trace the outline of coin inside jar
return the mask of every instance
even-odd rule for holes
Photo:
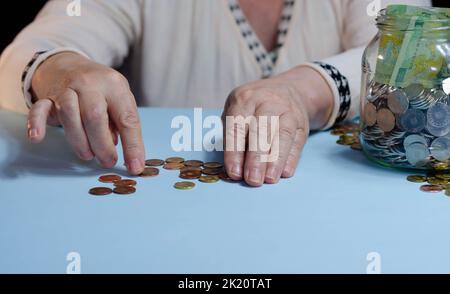
[[[126,195],[132,194],[136,192],[136,188],[132,186],[118,186],[113,189],[113,191],[115,194]]]
[[[106,183],[114,183],[116,181],[121,180],[121,177],[117,175],[111,174],[106,174],[108,175],[104,175],[100,176],[98,180],[101,182]]]
[[[158,159],[148,159],[150,160],[146,160],[145,163],[146,166],[155,167],[164,165],[164,160]]]
[[[377,110],[375,105],[371,103],[369,103],[365,106],[364,110],[364,114],[363,116],[365,123],[369,126],[373,126],[376,124],[377,118]]]
[[[146,167],[143,172],[138,176],[143,177],[154,177],[158,175],[159,175],[159,169],[158,169],[154,167]]]
[[[97,187],[90,189],[89,192],[91,195],[98,196],[105,196],[110,194],[114,191],[112,189],[105,187]]]
[[[165,162],[168,163],[183,163],[185,161],[184,158],[180,157],[170,157],[166,159]]]
[[[396,119],[393,113],[389,110],[385,108],[381,109],[377,112],[377,122],[379,127],[385,132],[390,132],[395,128],[396,124]]]

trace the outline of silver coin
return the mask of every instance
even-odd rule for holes
[[[435,128],[447,128],[450,123],[450,106],[443,103],[436,103],[435,105],[430,108],[427,112],[427,117],[428,125]]]
[[[377,116],[377,110],[375,105],[371,103],[369,103],[365,106],[364,111],[363,119],[368,126],[373,126],[376,124]]]
[[[450,138],[446,137],[442,137],[437,139],[432,142],[431,147],[431,154],[436,160],[441,161],[447,161],[450,157]]]
[[[409,163],[414,166],[420,166],[425,163],[428,159],[430,155],[430,152],[427,146],[423,144],[419,143],[415,143],[410,145],[406,149],[406,157]]]
[[[426,138],[420,135],[411,135],[407,137],[406,137],[403,143],[404,148],[407,149],[407,147],[408,147],[413,144],[418,143],[428,146],[428,142]]]
[[[397,114],[402,114],[406,112],[408,110],[409,106],[409,100],[406,94],[401,90],[396,90],[388,95],[387,101],[389,109],[394,113]]]
[[[424,89],[422,85],[418,84],[412,84],[403,89],[403,90],[410,100],[414,100],[423,95],[425,90]]]
[[[418,133],[425,129],[426,123],[426,117],[424,113],[420,110],[414,109],[410,109],[404,113],[400,118],[400,125],[402,129],[408,132],[413,133]]]

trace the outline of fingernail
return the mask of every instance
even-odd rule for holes
[[[242,174],[241,167],[239,164],[233,164],[231,168],[231,175],[238,177],[239,177],[243,176],[240,174]]]
[[[137,173],[141,171],[142,167],[142,166],[139,160],[137,159],[133,159],[129,162],[128,166],[129,170],[134,173]]]
[[[274,167],[270,167],[267,171],[266,174],[266,178],[269,182],[273,182],[273,184],[276,180],[277,182],[277,172],[275,168]]]
[[[249,178],[249,182],[250,180],[253,184],[254,183],[258,184],[262,182],[262,176],[261,172],[259,168],[254,168],[250,171]]]
[[[29,138],[36,138],[38,135],[38,131],[36,129],[32,128],[33,129],[29,129],[29,134],[28,132]]]

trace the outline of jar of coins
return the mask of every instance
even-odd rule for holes
[[[361,96],[361,126],[360,141],[365,154],[372,160],[385,166],[421,170],[448,170],[450,165],[450,9],[417,7],[405,5],[391,5],[380,12],[377,18],[378,33],[366,49],[363,58],[362,70],[363,74]]]

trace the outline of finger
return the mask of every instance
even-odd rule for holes
[[[109,126],[114,145],[117,146],[118,144],[118,133],[117,129],[112,121],[110,119]]]
[[[145,152],[142,136],[140,123],[135,100],[131,92],[127,91],[122,95],[116,95],[107,98],[110,116],[119,132],[122,144],[124,154],[125,164],[128,170],[131,175],[137,175],[143,172],[145,166],[144,162]]]
[[[91,149],[82,123],[77,93],[71,89],[67,89],[61,94],[60,94],[56,100],[55,105],[57,115],[60,122],[64,128],[66,138],[80,159],[88,161],[93,159],[94,155]]]
[[[43,99],[37,101],[32,107],[29,113],[28,118],[28,123],[27,128],[28,136],[29,140],[33,143],[39,143],[45,138],[46,130],[47,120],[50,114],[53,104],[51,100],[47,99]]]
[[[297,119],[290,114],[286,113],[279,116],[279,121],[275,129],[275,135],[272,142],[271,154],[271,159],[268,164],[265,176],[265,182],[271,184],[277,183],[279,181],[291,150],[293,145],[294,140],[296,135],[297,123],[298,125]]]
[[[244,169],[246,145],[246,141],[249,128],[248,124],[245,121],[253,115],[255,110],[255,106],[251,104],[245,105],[232,101],[231,103],[229,98],[222,117],[224,128],[224,162],[227,174],[234,180],[242,180],[244,177]]]
[[[284,178],[289,178],[293,176],[298,165],[301,155],[303,149],[307,139],[308,135],[308,133],[305,128],[301,127],[297,129],[295,138],[287,160],[285,165],[283,169],[282,176]]]
[[[110,168],[114,167],[117,161],[117,155],[109,127],[109,120],[107,110],[107,103],[104,96],[100,92],[94,91],[87,92],[77,92],[79,99],[80,110],[82,122],[89,141],[89,144],[93,153],[103,167]]]
[[[251,186],[258,187],[263,184],[266,170],[267,162],[267,158],[270,148],[270,141],[267,149],[261,149],[262,140],[265,140],[267,143],[267,138],[271,136],[268,133],[268,128],[262,122],[263,117],[258,113],[257,113],[255,118],[250,125],[247,140],[248,149],[245,155],[244,172],[244,178],[247,184]]]

